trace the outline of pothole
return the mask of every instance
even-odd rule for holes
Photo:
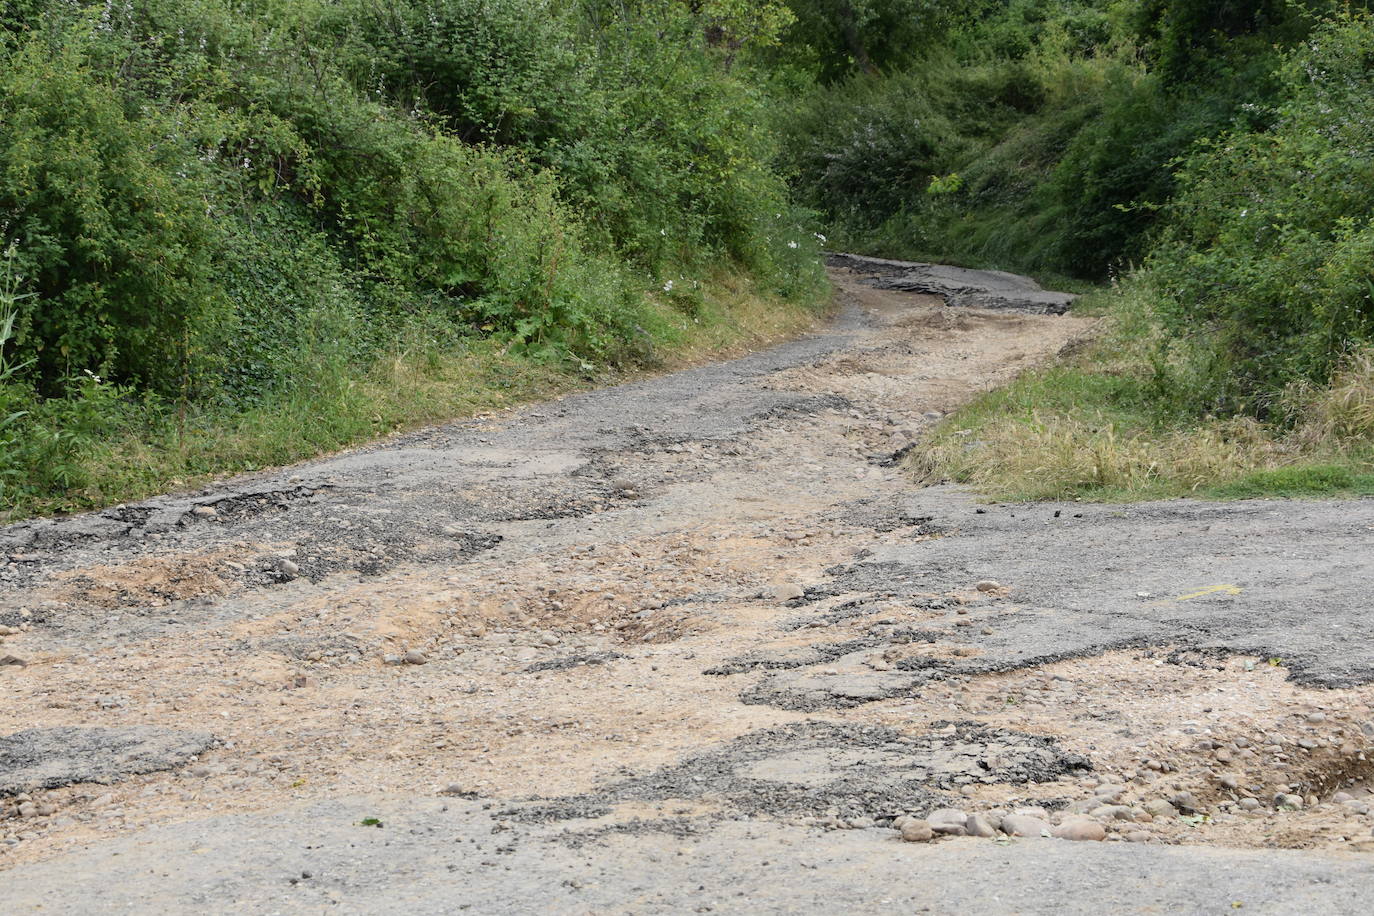
[[[602,814],[623,802],[715,801],[728,812],[744,816],[869,818],[880,825],[909,812],[923,812],[944,803],[963,786],[1040,783],[1092,769],[1089,759],[1063,750],[1052,739],[968,722],[936,722],[929,732],[913,736],[888,727],[811,721],[754,732],[660,770],[612,785],[600,793],[559,800],[544,800],[505,812],[516,819],[550,820]]]

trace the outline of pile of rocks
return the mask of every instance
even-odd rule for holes
[[[1107,831],[1101,822],[1094,817],[1083,815],[1052,816],[1043,807],[1023,807],[1010,812],[969,813],[956,808],[939,808],[927,814],[925,818],[901,817],[893,821],[893,827],[899,831],[903,840],[911,842],[928,842],[940,836],[968,836],[991,838],[1003,835],[1014,837],[1042,837],[1078,841],[1101,841],[1106,839]]]

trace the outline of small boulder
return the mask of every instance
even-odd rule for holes
[[[1143,807],[1151,816],[1156,818],[1165,817],[1174,817],[1178,815],[1178,810],[1169,801],[1162,799],[1154,799],[1144,803]]]
[[[964,829],[968,836],[987,838],[995,837],[998,829],[989,818],[976,814],[968,816]]]
[[[929,823],[925,819],[911,818],[906,818],[900,828],[901,839],[908,842],[930,842],[934,836],[934,831]]]
[[[1100,822],[1089,818],[1074,817],[1066,820],[1053,830],[1053,835],[1058,838],[1073,841],[1103,841],[1106,837],[1106,830]]]
[[[1177,793],[1169,798],[1170,804],[1175,808],[1185,813],[1197,813],[1203,811],[1203,806],[1192,793],[1187,791]]]
[[[1039,837],[1052,835],[1051,827],[1049,823],[1041,818],[1025,814],[1013,814],[1002,818],[1001,830],[1010,836],[1023,837]]]
[[[959,835],[964,835],[967,819],[967,815],[961,810],[950,808],[941,808],[930,812],[925,819],[934,832],[942,834]]]

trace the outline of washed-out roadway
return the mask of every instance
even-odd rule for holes
[[[1061,313],[1070,299],[1013,276],[845,257],[832,266],[843,309],[815,334],[741,359],[435,428],[327,459],[94,514],[11,525],[0,538],[0,908],[7,912],[841,912],[893,908],[931,912],[1365,913],[1374,894],[1374,686],[1370,561],[1374,501],[988,505],[956,487],[919,488],[901,471],[901,455],[948,410],[1090,335],[1091,321]],[[1106,841],[960,836],[904,843],[894,826],[948,807],[995,821],[1020,809],[1052,828],[1082,816],[1103,824]]]

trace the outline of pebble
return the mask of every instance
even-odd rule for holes
[[[298,564],[288,559],[281,559],[278,563],[278,571],[285,577],[292,580],[300,575],[300,568]]]
[[[209,518],[217,516],[217,510],[212,506],[205,505],[195,507],[192,511],[192,515],[203,518]]]
[[[426,664],[429,660],[425,654],[417,650],[410,650],[405,653],[403,660],[405,664],[414,665],[421,665]]]
[[[909,842],[928,842],[934,838],[934,832],[930,824],[925,819],[909,818],[901,824],[900,831],[903,840]]]
[[[384,665],[398,666],[404,664],[404,656],[397,654],[388,654],[383,656],[382,660]]]
[[[0,667],[5,667],[9,666],[16,667],[24,667],[29,664],[28,660],[16,655],[7,653],[0,656]]]
[[[1134,831],[1125,835],[1126,842],[1138,843],[1149,842],[1152,838],[1152,834],[1146,831]]]
[[[1302,809],[1304,803],[1302,797],[1296,794],[1284,793],[1278,793],[1274,799],[1274,806],[1277,808],[1290,808],[1294,810]]]
[[[1027,837],[1039,837],[1051,834],[1051,826],[1047,821],[1035,816],[1024,814],[1013,814],[1002,818],[1001,830],[1010,836]]]
[[[978,591],[985,592],[994,592],[1002,587],[1000,583],[994,580],[982,580],[975,583],[975,587]]]
[[[1258,799],[1251,797],[1245,797],[1240,799],[1237,803],[1240,808],[1245,811],[1254,811],[1258,810],[1262,807],[1262,803]]]
[[[1310,724],[1317,724],[1324,723],[1327,717],[1323,712],[1314,712],[1306,715],[1306,721]]]
[[[789,601],[799,599],[805,596],[805,590],[800,585],[793,583],[789,583],[777,586],[773,590],[773,594],[776,600],[783,601]]]
[[[558,645],[560,641],[559,637],[555,634],[546,632],[540,635],[539,640],[540,644],[544,646],[550,647]]]
[[[1102,824],[1093,819],[1075,817],[1067,820],[1054,829],[1053,835],[1058,838],[1073,841],[1103,841],[1106,837],[1106,831]]]
[[[1126,791],[1125,786],[1114,784],[1105,784],[1097,787],[1094,791],[1094,795],[1099,799],[1104,801],[1113,802],[1117,801]]]

